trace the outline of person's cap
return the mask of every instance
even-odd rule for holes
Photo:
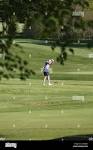
[[[50,59],[48,60],[49,64],[51,64],[55,61],[52,59]]]
[[[48,61],[50,65],[52,62],[52,60],[50,59]]]

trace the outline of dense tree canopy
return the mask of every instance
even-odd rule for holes
[[[0,5],[0,16],[2,24],[3,30],[0,34],[1,37],[6,35],[6,40],[0,40],[0,54],[2,57],[2,59],[0,59],[0,77],[7,77],[5,78],[11,77],[9,76],[14,77],[13,72],[14,68],[15,69],[19,70],[19,75],[21,79],[24,79],[30,77],[31,73],[35,73],[33,71],[28,69],[27,66],[28,62],[26,60],[22,60],[21,57],[18,56],[10,51],[11,46],[13,43],[13,39],[15,38],[17,29],[17,23],[19,22],[24,23],[24,30],[29,29],[30,29],[34,32],[34,36],[38,37],[47,38],[51,38],[54,42],[51,43],[51,46],[53,50],[54,50],[56,46],[60,46],[61,51],[59,56],[57,57],[57,61],[63,64],[67,57],[66,47],[69,47],[70,45],[77,36],[76,37],[76,32],[79,30],[85,30],[85,26],[86,24],[81,15],[74,16],[72,15],[74,11],[79,10],[83,11],[85,8],[89,6],[88,1],[89,0],[1,0]],[[72,52],[74,51],[70,48],[68,49]],[[16,43],[15,46],[19,46]]]

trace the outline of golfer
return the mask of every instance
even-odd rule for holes
[[[50,66],[51,65],[55,62],[54,61],[53,59],[49,59],[49,60],[45,62],[43,69],[44,78],[43,83],[44,87],[45,85],[46,80],[48,80],[49,87],[51,85],[52,85],[50,81],[50,76],[49,72]]]

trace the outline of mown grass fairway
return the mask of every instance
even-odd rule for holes
[[[36,76],[32,76],[32,79],[25,81],[20,81],[19,79],[9,80],[1,80],[0,83],[0,138],[19,140],[39,140],[52,139],[60,137],[74,135],[78,135],[93,134],[93,71],[93,59],[89,59],[88,56],[89,53],[92,53],[93,49],[87,50],[89,49],[75,49],[75,56],[69,55],[68,59],[65,66],[61,66],[57,63],[54,64],[53,69],[52,79],[53,85],[49,86],[47,85],[43,87],[41,78],[43,78],[41,71],[42,66],[44,61],[48,58],[56,58],[58,51],[52,52],[49,47],[27,44],[22,44],[24,52],[22,57],[29,58],[29,63],[30,63],[29,67],[33,68],[36,72]],[[72,100],[72,96],[84,96],[84,100]],[[32,57],[30,58],[28,57],[31,52]]]
[[[53,86],[49,87],[48,86],[44,87],[42,86],[42,82],[39,80],[34,80],[23,82],[15,80],[12,80],[8,81],[2,81],[0,85],[0,135],[1,137],[5,137],[7,139],[48,139],[65,136],[71,135],[86,134],[93,133],[93,86],[93,82],[68,81],[64,81],[64,86],[62,86],[60,81],[57,81]],[[85,101],[76,100],[72,100],[72,95],[84,95],[85,97]],[[30,87],[29,82],[32,82],[31,86]]]

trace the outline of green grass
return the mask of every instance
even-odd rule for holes
[[[16,80],[12,80],[8,81],[2,81],[0,85],[0,137],[2,137],[10,140],[12,139],[16,140],[17,139],[25,140],[26,139],[40,140],[49,139],[66,136],[73,135],[80,135],[93,133],[93,91],[93,82],[86,81],[62,81],[64,82],[64,86],[61,85],[61,81],[51,81],[55,83],[54,84],[54,85],[50,87],[46,85],[44,88],[42,85],[42,81],[40,80],[33,80],[24,82]],[[85,101],[76,100],[72,100],[72,96],[76,96],[74,95],[79,96],[85,96]],[[32,82],[31,86],[30,87],[29,82]]]
[[[65,65],[58,65],[60,64],[56,62],[56,58],[58,55],[60,51],[59,47],[58,49],[57,47],[55,51],[52,51],[50,47],[47,46],[37,45],[26,43],[22,43],[22,49],[20,50],[21,49],[12,48],[13,51],[17,51],[15,52],[20,54],[23,58],[28,60],[29,62],[29,67],[33,69],[36,73],[36,76],[32,76],[31,78],[38,79],[42,79],[41,68],[42,68],[45,61],[46,60],[50,58],[53,58],[55,61],[55,65],[51,68],[53,69],[53,73],[52,78],[55,79],[60,80],[58,79],[75,80],[84,80],[89,79],[87,80],[92,80],[93,78],[92,74],[89,73],[92,71],[93,65],[93,59],[91,59],[89,58],[89,54],[93,53],[93,49],[86,49],[88,48],[81,49],[75,48],[75,54],[73,55],[69,53],[68,58],[68,59],[65,63]],[[75,76],[73,76],[73,72],[78,72],[78,69],[80,69],[79,73],[80,72],[87,72],[87,74],[84,73],[84,76],[83,74],[79,74]],[[30,57],[29,58],[29,53],[32,56]],[[68,72],[70,72],[69,76],[68,73]]]
[[[59,65],[56,61],[53,66],[53,74],[51,74],[53,85],[49,86],[47,85],[43,87],[42,82],[43,75],[42,77],[41,69],[45,60],[49,58],[53,58],[56,60],[56,57],[59,52],[59,49],[56,49],[53,53],[50,48],[46,46],[40,46],[32,44],[22,44],[23,48],[22,50],[17,48],[13,48],[13,50],[20,54],[24,58],[29,60],[29,67],[36,71],[36,76],[32,76],[30,80],[24,81],[20,81],[19,79],[9,80],[4,80],[0,81],[0,138],[3,138],[11,140],[28,140],[30,139],[35,140],[39,140],[52,139],[65,136],[78,135],[93,134],[93,69],[92,71],[93,65],[93,59],[88,59],[88,54],[92,53],[93,49],[75,49],[75,54],[73,57],[70,53],[64,66]],[[72,100],[72,96],[84,96],[84,101],[80,100]],[[29,54],[33,55],[29,58]]]

